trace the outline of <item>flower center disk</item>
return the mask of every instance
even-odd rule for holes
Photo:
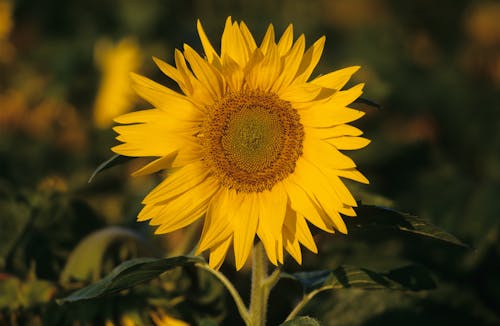
[[[255,91],[245,91],[238,93],[230,93],[212,106],[208,108],[208,116],[204,123],[200,137],[204,150],[204,160],[224,186],[244,192],[258,192],[271,189],[276,183],[284,179],[294,171],[296,162],[302,153],[302,147],[304,132],[299,115],[289,102],[281,100],[275,94]]]

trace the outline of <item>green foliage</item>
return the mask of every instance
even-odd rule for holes
[[[201,257],[185,256],[163,259],[147,258],[138,258],[124,262],[115,268],[112,272],[102,279],[97,282],[79,290],[62,299],[58,300],[59,304],[96,298],[106,295],[113,294],[132,287],[136,285],[150,280],[158,276],[168,270],[178,267],[203,261]]]
[[[106,255],[114,246],[119,246],[122,255],[121,260],[125,260],[125,256],[147,256],[151,254],[151,250],[140,235],[133,231],[122,227],[107,227],[91,234],[84,238],[72,252],[60,276],[60,281],[64,284],[74,280],[83,281],[91,280],[95,282],[101,277],[101,273],[106,270],[104,267]],[[127,253],[132,250],[131,254]]]
[[[30,207],[25,203],[16,201],[12,199],[9,199],[0,201],[0,216],[7,216],[11,218],[0,218],[0,239],[2,239],[0,247],[0,269],[5,268],[7,258],[9,254],[13,249],[19,239],[30,221]]]
[[[90,206],[85,202],[77,198],[56,191],[45,190],[37,192],[26,192],[15,194],[0,201],[0,221],[2,240],[0,244],[0,268],[27,276],[33,262],[36,266],[37,275],[47,279],[56,280],[66,260],[66,254],[79,240],[82,236],[103,224]],[[86,222],[80,225],[80,221]]]
[[[280,324],[280,326],[319,326],[321,325],[317,320],[310,317],[304,316],[300,317],[298,317]]]
[[[334,290],[356,288],[370,290],[380,289],[391,290],[409,290],[416,291],[434,289],[436,285],[429,272],[422,268],[417,266],[411,265],[391,270],[382,274],[365,268],[361,268],[350,266],[341,266],[333,270],[302,272],[291,274],[285,274],[285,276],[296,280],[301,284],[306,292],[311,292],[317,290],[324,290],[329,289]]]
[[[5,275],[0,282],[0,310],[5,309],[13,310],[22,308],[39,306],[45,304],[52,299],[56,291],[56,285],[48,281],[33,279],[24,281],[12,276]]]
[[[97,175],[103,171],[115,166],[123,164],[133,159],[133,158],[116,154],[109,159],[99,165],[94,171],[90,177],[88,181],[90,183]]]
[[[357,214],[356,218],[352,218],[346,219],[346,224],[349,231],[349,237],[355,237],[369,241],[374,237],[381,239],[408,234],[414,236],[409,240],[414,240],[419,237],[436,240],[460,247],[467,248],[467,245],[451,234],[434,225],[427,220],[391,209],[382,207],[367,205],[360,205],[356,210]]]

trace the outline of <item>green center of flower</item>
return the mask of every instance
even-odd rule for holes
[[[272,188],[277,182],[282,180],[294,171],[296,161],[302,153],[302,145],[304,134],[303,127],[299,121],[299,115],[289,102],[280,100],[275,94],[248,91],[229,94],[217,103],[208,108],[209,113],[200,136],[204,150],[204,160],[219,179],[223,185],[244,192],[257,192]]]
[[[227,126],[227,131],[222,137],[222,147],[226,153],[227,158],[235,164],[239,168],[250,173],[257,172],[262,169],[271,165],[277,158],[283,146],[283,128],[280,122],[279,117],[276,113],[257,106],[258,107],[244,107],[232,115]]]

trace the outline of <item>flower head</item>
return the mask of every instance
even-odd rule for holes
[[[311,75],[321,56],[325,40],[323,36],[306,50],[304,34],[294,40],[291,24],[276,43],[272,24],[259,46],[244,22],[236,23],[228,17],[222,37],[220,55],[212,46],[199,21],[197,27],[206,57],[201,56],[188,45],[184,45],[184,51],[175,50],[175,67],[154,57],[159,69],[179,85],[180,93],[138,75],[133,74],[133,84],[138,93],[155,108],[122,115],[114,120],[125,125],[114,127],[123,143],[113,148],[116,153],[129,156],[158,157],[135,173],[139,175],[168,170],[168,176],[144,198],[144,207],[137,217],[139,221],[150,220],[150,224],[158,227],[155,233],[167,233],[189,225],[203,217],[205,221],[197,252],[210,251],[210,265],[215,269],[221,265],[231,245],[234,249],[236,268],[240,269],[248,258],[256,235],[263,244],[269,259],[273,264],[283,263],[283,248],[301,264],[301,245],[314,252],[318,250],[309,228],[309,223],[325,231],[347,233],[346,226],[340,214],[354,217],[356,202],[340,177],[368,183],[367,179],[357,170],[354,161],[339,150],[360,149],[369,143],[360,130],[347,124],[361,117],[365,113],[347,107],[362,94],[363,83],[341,91],[358,67],[351,67],[335,71],[311,80]]]

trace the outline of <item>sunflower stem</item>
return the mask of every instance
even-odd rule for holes
[[[205,263],[196,263],[195,266],[207,271],[213,275],[224,285],[231,295],[236,305],[241,317],[247,326],[252,326],[251,318],[247,309],[241,297],[238,292],[233,285],[225,276],[225,275],[218,271],[213,269]]]
[[[253,261],[252,270],[252,280],[250,306],[250,317],[252,322],[251,326],[265,326],[266,320],[268,299],[271,290],[279,279],[280,270],[276,269],[269,277],[266,270],[268,269],[267,258],[262,243],[258,242],[254,248],[252,254]]]
[[[285,321],[287,321],[291,320],[297,316],[298,314],[311,300],[314,297],[319,293],[334,288],[331,286],[325,286],[318,289],[314,290],[307,294],[303,296],[303,297],[300,301],[290,313],[287,317]]]

